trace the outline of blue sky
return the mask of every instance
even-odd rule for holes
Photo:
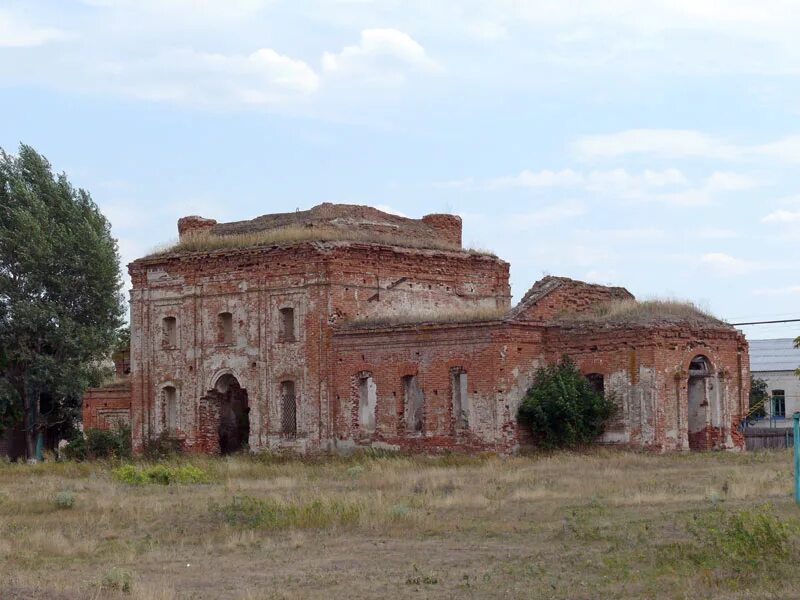
[[[639,297],[685,297],[731,321],[800,317],[800,3],[795,0],[585,0],[578,2],[531,0],[0,0],[0,146],[13,151],[20,142],[31,144],[92,195],[112,222],[126,262],[176,238],[176,219],[190,213],[228,221],[332,202],[370,204],[415,217],[446,210],[464,216],[466,243],[493,250],[511,263],[515,298],[545,273],[626,286]],[[797,336],[800,326],[770,326],[746,330],[753,337]]]

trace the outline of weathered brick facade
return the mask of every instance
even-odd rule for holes
[[[180,439],[189,451],[216,453],[237,444],[241,432],[251,450],[280,449],[315,452],[374,447],[419,451],[448,450],[514,452],[525,439],[516,426],[516,412],[537,368],[568,354],[586,374],[602,375],[605,391],[617,399],[621,410],[605,441],[660,451],[743,447],[736,425],[746,409],[749,379],[746,342],[740,332],[721,324],[644,323],[613,326],[563,321],[564,314],[580,314],[605,301],[633,299],[626,290],[585,284],[561,278],[547,278],[536,284],[516,308],[510,306],[509,265],[496,257],[461,250],[461,220],[451,215],[432,215],[419,220],[404,219],[365,207],[322,205],[308,212],[266,216],[248,222],[221,224],[194,216],[180,219],[180,235],[232,236],[296,227],[359,232],[358,241],[294,241],[206,251],[177,252],[136,260],[129,268],[133,284],[131,297],[132,357],[130,409],[134,448],[163,433]],[[364,235],[374,231],[374,242]]]

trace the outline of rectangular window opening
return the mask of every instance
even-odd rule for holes
[[[786,418],[786,405],[785,390],[772,390],[772,416],[778,418]]]
[[[295,383],[292,381],[285,381],[281,383],[281,433],[287,437],[296,437],[297,433],[297,404],[295,390]]]
[[[403,378],[404,399],[406,430],[411,433],[421,433],[424,428],[424,398],[417,376],[407,376]]]
[[[177,346],[177,321],[175,317],[169,316],[171,317],[165,317],[162,321],[162,346],[166,348],[173,348]]]
[[[359,424],[362,431],[369,433],[374,432],[376,427],[377,388],[372,376],[364,376],[359,379]]]
[[[451,373],[452,401],[452,408],[455,425],[457,429],[467,429],[469,426],[469,411],[468,380],[467,373],[462,369],[454,369]]]
[[[295,331],[295,317],[293,308],[288,307],[280,310],[280,333],[279,331],[280,340],[286,342],[293,342],[296,340]]]
[[[167,432],[174,435],[178,428],[178,410],[176,389],[173,387],[165,387],[164,391],[165,423]]]
[[[226,344],[233,344],[233,317],[231,313],[227,312],[219,313],[218,320],[218,335],[219,343]]]

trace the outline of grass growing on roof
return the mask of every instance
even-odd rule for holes
[[[725,323],[708,312],[691,302],[669,299],[652,299],[643,301],[633,300],[620,300],[599,304],[592,309],[583,313],[567,313],[561,316],[560,320],[567,323],[608,324],[646,324],[655,322],[676,323],[685,323],[701,325],[725,325]]]
[[[215,235],[209,232],[205,232],[187,236],[170,246],[157,250],[146,258],[153,258],[174,253],[197,252],[207,252],[217,250],[253,248],[263,246],[280,245],[315,241],[324,242],[328,241],[372,243],[409,248],[442,250],[446,251],[467,252],[478,255],[495,256],[489,252],[481,250],[464,249],[455,244],[433,239],[420,239],[398,234],[359,230],[348,230],[329,227],[284,227],[257,232],[228,235]]]
[[[500,308],[475,308],[458,311],[443,311],[424,310],[412,311],[391,315],[358,318],[347,324],[348,327],[355,328],[387,327],[411,324],[432,323],[436,324],[459,323],[466,323],[499,320],[503,318],[508,314],[508,309]]]

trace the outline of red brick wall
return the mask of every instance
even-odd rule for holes
[[[82,414],[84,430],[89,429],[96,429],[109,430],[115,428],[119,422],[129,426],[131,418],[131,387],[125,383],[112,386],[97,388],[91,388],[87,390],[83,398]]]
[[[749,370],[748,347],[744,337],[736,330],[653,325],[612,329],[550,328],[547,335],[548,361],[555,361],[565,354],[572,358],[585,374],[596,373],[604,375],[607,393],[616,393],[621,404],[618,420],[608,438],[635,446],[661,450],[688,450],[697,443],[698,436],[690,433],[688,425],[688,405],[689,365],[696,356],[706,356],[712,364],[715,389],[719,394],[719,413],[716,426],[709,425],[710,433],[699,435],[704,441],[703,448],[744,448],[744,441],[738,429],[742,415],[746,413],[749,394]]]
[[[630,300],[634,299],[633,295],[623,288],[601,286],[563,278],[549,277],[537,283],[519,305],[515,318],[522,320],[547,322],[562,315],[587,312],[597,305],[617,300]]]
[[[208,433],[202,431],[201,401],[222,374],[233,374],[247,392],[250,407],[251,449],[289,447],[303,451],[326,449],[335,436],[330,410],[331,327],[338,322],[362,318],[378,318],[422,310],[433,312],[509,307],[508,264],[496,258],[467,253],[398,248],[358,243],[330,242],[184,255],[136,262],[129,266],[134,288],[132,294],[132,379],[134,448],[140,449],[144,440],[163,431],[160,393],[164,386],[176,387],[180,402],[179,426],[191,451],[214,452]],[[298,399],[298,439],[286,440],[280,434],[279,384],[286,380],[294,381]],[[279,340],[280,308],[294,308],[298,334],[295,342],[284,343]],[[234,323],[234,343],[219,345],[215,319],[220,312],[231,312]],[[178,331],[176,348],[164,348],[160,326],[165,317],[176,317]]]

